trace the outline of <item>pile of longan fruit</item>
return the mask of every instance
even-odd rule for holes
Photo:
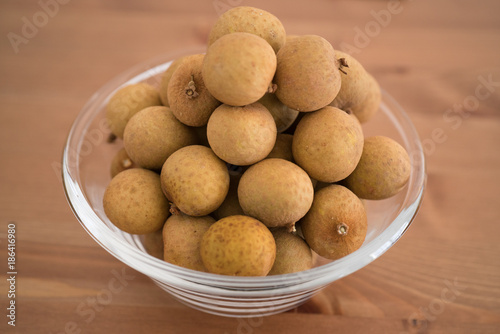
[[[291,273],[309,269],[313,266],[313,254],[333,260],[346,256],[359,248],[364,243],[368,223],[363,201],[389,198],[405,187],[411,172],[410,159],[404,148],[392,139],[384,136],[364,137],[361,124],[368,121],[379,109],[381,93],[378,83],[354,57],[334,49],[328,41],[317,35],[287,35],[279,19],[264,10],[243,6],[230,9],[218,18],[211,30],[206,53],[185,56],[173,61],[163,75],[158,88],[143,82],[122,87],[111,96],[106,108],[106,118],[112,134],[123,141],[123,147],[113,159],[111,167],[112,178],[103,197],[104,210],[110,221],[120,229],[131,234],[143,234],[146,251],[172,264],[195,270],[225,275],[260,276]]]

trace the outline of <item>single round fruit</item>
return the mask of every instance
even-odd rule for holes
[[[351,107],[350,110],[353,115],[356,116],[360,123],[366,123],[376,114],[379,109],[381,101],[381,89],[376,79],[372,75],[368,74],[369,80],[369,85],[368,92],[364,100],[360,103]]]
[[[347,110],[354,106],[363,102],[369,92],[370,80],[368,74],[360,62],[350,55],[336,49],[336,58],[338,62],[341,80],[341,85],[340,90],[335,98],[330,105],[343,110]]]
[[[110,173],[112,178],[122,171],[127,169],[139,167],[132,160],[127,153],[125,149],[126,148],[121,148],[115,155],[112,160],[111,162],[110,169]]]
[[[266,93],[258,102],[265,106],[269,111],[273,117],[275,121],[278,133],[281,133],[288,129],[294,122],[299,115],[299,111],[290,108],[285,105],[277,98],[275,94],[270,93]]]
[[[285,30],[279,19],[270,13],[261,9],[245,6],[238,6],[227,11],[220,16],[210,31],[208,45],[212,45],[216,40],[225,35],[236,32],[245,32],[254,34],[266,40],[276,52],[285,44],[286,38]]]
[[[356,118],[337,108],[328,106],[315,112],[306,114],[298,124],[293,137],[292,149],[295,162],[300,166],[313,178],[319,181],[330,183],[336,182],[345,178],[352,172],[358,163],[363,149],[363,135],[361,126]]]
[[[218,208],[224,200],[228,191],[229,185],[229,174],[225,163],[216,156],[210,148],[199,145],[191,145],[180,149],[172,154],[166,161],[161,171],[161,186],[168,199],[182,212],[188,215],[195,216],[204,216],[209,214]]]
[[[334,100],[340,89],[341,81],[334,50],[330,43],[320,36],[311,35],[293,37],[281,48],[277,55],[277,67],[274,82],[277,86],[275,94],[282,103],[291,108],[299,111],[306,112],[314,111],[326,106]]]
[[[276,70],[276,54],[270,45],[262,38],[252,34],[243,32],[236,32],[222,36],[209,47],[203,62],[202,75],[206,86],[210,93],[218,100],[226,104],[234,106],[243,106],[256,102],[272,87],[271,83]]]
[[[409,156],[405,149],[398,143],[392,139],[384,136],[373,136],[365,139],[363,151],[361,158],[356,168],[353,172],[344,182],[346,186],[361,198],[375,200],[384,199],[393,196],[402,190],[407,183],[409,179],[411,171],[411,164]]]
[[[162,259],[163,259],[163,243],[162,228],[160,228],[160,229],[154,232],[150,233],[144,235],[144,240],[143,244],[145,249],[147,253],[157,258]]]
[[[123,133],[126,126],[131,117],[141,110],[147,107],[161,105],[160,97],[156,88],[146,83],[138,83],[134,84],[131,84],[120,89],[111,97],[106,107],[106,119],[112,133],[119,138],[123,138]]]
[[[168,98],[172,112],[178,120],[184,124],[191,126],[198,127],[206,125],[211,114],[221,103],[212,96],[205,86],[202,76],[202,64],[205,56],[204,53],[185,57],[173,74],[168,85]]]
[[[275,145],[271,151],[266,158],[278,158],[293,162],[292,144],[293,140],[293,136],[289,134],[278,134],[277,136]]]
[[[270,113],[264,106],[259,103],[253,103],[253,104],[241,107],[235,107],[224,104],[218,107],[213,113],[209,120],[207,127],[207,136],[210,146],[218,157],[231,164],[241,166],[253,164],[265,158],[271,151],[276,141],[277,132],[275,123]]]
[[[201,241],[204,234],[215,221],[212,217],[208,216],[198,217],[194,217],[182,214],[174,214],[167,219],[163,229],[163,238],[164,246],[163,259],[168,262],[186,268],[205,272],[207,271],[201,259],[200,250]]]
[[[345,256],[360,248],[365,239],[367,231],[367,218],[364,206],[359,198],[347,188],[339,185],[330,185],[316,192],[312,206],[308,213],[301,221],[301,229],[306,241],[312,249],[319,255],[328,259],[334,260]]]
[[[254,218],[242,215],[237,215],[224,218],[214,223],[204,235],[201,242],[201,257],[204,264],[208,271],[216,274],[242,276],[264,276],[268,274],[272,267],[276,256],[276,245],[273,236],[266,226]]]
[[[254,217],[269,227],[277,227],[284,226],[291,227],[300,219],[305,215],[310,208],[313,200],[314,192],[313,186],[311,180],[306,172],[292,162],[281,159],[272,158],[263,160],[247,169],[242,176],[238,188],[238,196],[240,204],[245,214]]]
[[[103,199],[103,203],[104,211],[109,220],[118,228],[128,233],[135,234],[145,234],[154,232],[160,229],[163,225],[169,214],[169,204],[162,191],[160,184],[160,176],[152,171],[140,168],[134,168],[123,171],[115,176],[111,181],[105,191]]]
[[[168,107],[160,106],[155,106],[146,108],[140,111],[131,118],[126,127],[124,133],[124,146],[128,154],[135,163],[144,168],[155,170],[160,170],[168,157],[180,148],[197,143],[197,136],[193,129],[179,122]]]
[[[168,86],[171,78],[173,74],[187,56],[183,56],[172,61],[170,65],[166,70],[162,76],[159,91],[160,98],[163,105],[169,107],[170,105],[168,99]]]
[[[312,268],[313,262],[311,249],[301,237],[293,233],[288,232],[285,228],[280,228],[272,231],[276,244],[276,258],[273,266],[268,275],[278,275],[304,271]]]

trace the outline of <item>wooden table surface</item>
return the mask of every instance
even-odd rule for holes
[[[379,333],[500,333],[500,3],[496,1],[443,0],[439,1],[263,1],[225,0],[203,1],[135,1],[1,0],[0,5],[0,209],[0,276],[7,273],[7,235],[9,222],[16,224],[16,327],[7,325],[9,284],[5,277],[0,280],[0,333]],[[121,263],[99,246],[78,223],[66,201],[58,169],[64,143],[70,126],[84,104],[100,86],[129,67],[163,53],[205,43],[210,28],[220,11],[239,4],[263,8],[279,17],[290,34],[320,34],[338,48],[348,47],[409,114],[423,141],[427,160],[428,182],[422,207],[411,227],[396,245],[372,264],[330,285],[318,295],[297,310],[252,321],[214,316],[184,306],[162,291],[148,278]],[[109,300],[97,300],[117,271],[127,274],[126,286]]]

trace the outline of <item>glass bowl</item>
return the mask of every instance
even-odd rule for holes
[[[105,119],[105,106],[110,96],[119,88],[130,83],[146,82],[159,87],[161,76],[175,58],[185,55],[205,52],[201,47],[163,55],[138,65],[111,80],[94,94],[79,113],[69,133],[63,154],[62,175],[67,199],[75,215],[85,230],[105,249],[125,264],[151,278],[159,287],[168,292],[181,302],[201,311],[224,316],[245,317],[264,316],[282,312],[294,308],[308,300],[312,295],[329,284],[362,268],[379,257],[393,245],[409,227],[417,212],[422,199],[426,177],[423,151],[417,132],[405,112],[389,94],[384,91],[380,109],[376,116],[362,127],[366,136],[383,135],[393,138],[406,148],[411,158],[412,172],[407,186],[395,196],[382,201],[365,201],[368,218],[368,230],[365,242],[360,249],[345,257],[331,262],[318,257],[313,269],[297,273],[264,277],[237,277],[198,272],[173,265],[147,254],[140,236],[127,234],[116,228],[107,218],[103,210],[102,197],[110,179],[109,165],[114,155],[121,147],[121,142],[110,143],[106,140],[109,134]]]

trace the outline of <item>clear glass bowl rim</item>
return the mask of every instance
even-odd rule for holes
[[[95,116],[102,112],[102,105],[113,92],[124,85],[141,81],[164,72],[175,58],[184,55],[205,52],[205,47],[196,47],[176,52],[164,54],[141,63],[115,77],[93,94],[76,118],[69,132],[62,158],[62,176],[64,189],[68,202],[79,222],[94,240],[110,253],[124,263],[155,280],[174,287],[197,292],[201,295],[218,295],[229,300],[240,297],[251,298],[269,294],[270,290],[275,296],[320,288],[332,282],[356,271],[375,260],[391,247],[403,234],[408,228],[416,215],[422,201],[426,178],[424,152],[417,132],[408,116],[402,108],[386,91],[382,90],[383,95],[381,109],[395,122],[408,150],[413,168],[408,185],[408,191],[403,204],[403,209],[390,225],[377,237],[352,254],[330,263],[301,272],[283,275],[260,277],[243,277],[227,276],[200,272],[176,266],[151,256],[142,250],[129,244],[112,232],[93,210],[86,198],[81,185],[79,174],[79,150],[81,146],[81,140]],[[396,110],[396,115],[390,112]],[[129,236],[133,239],[138,236]],[[408,136],[414,139],[410,141]]]

